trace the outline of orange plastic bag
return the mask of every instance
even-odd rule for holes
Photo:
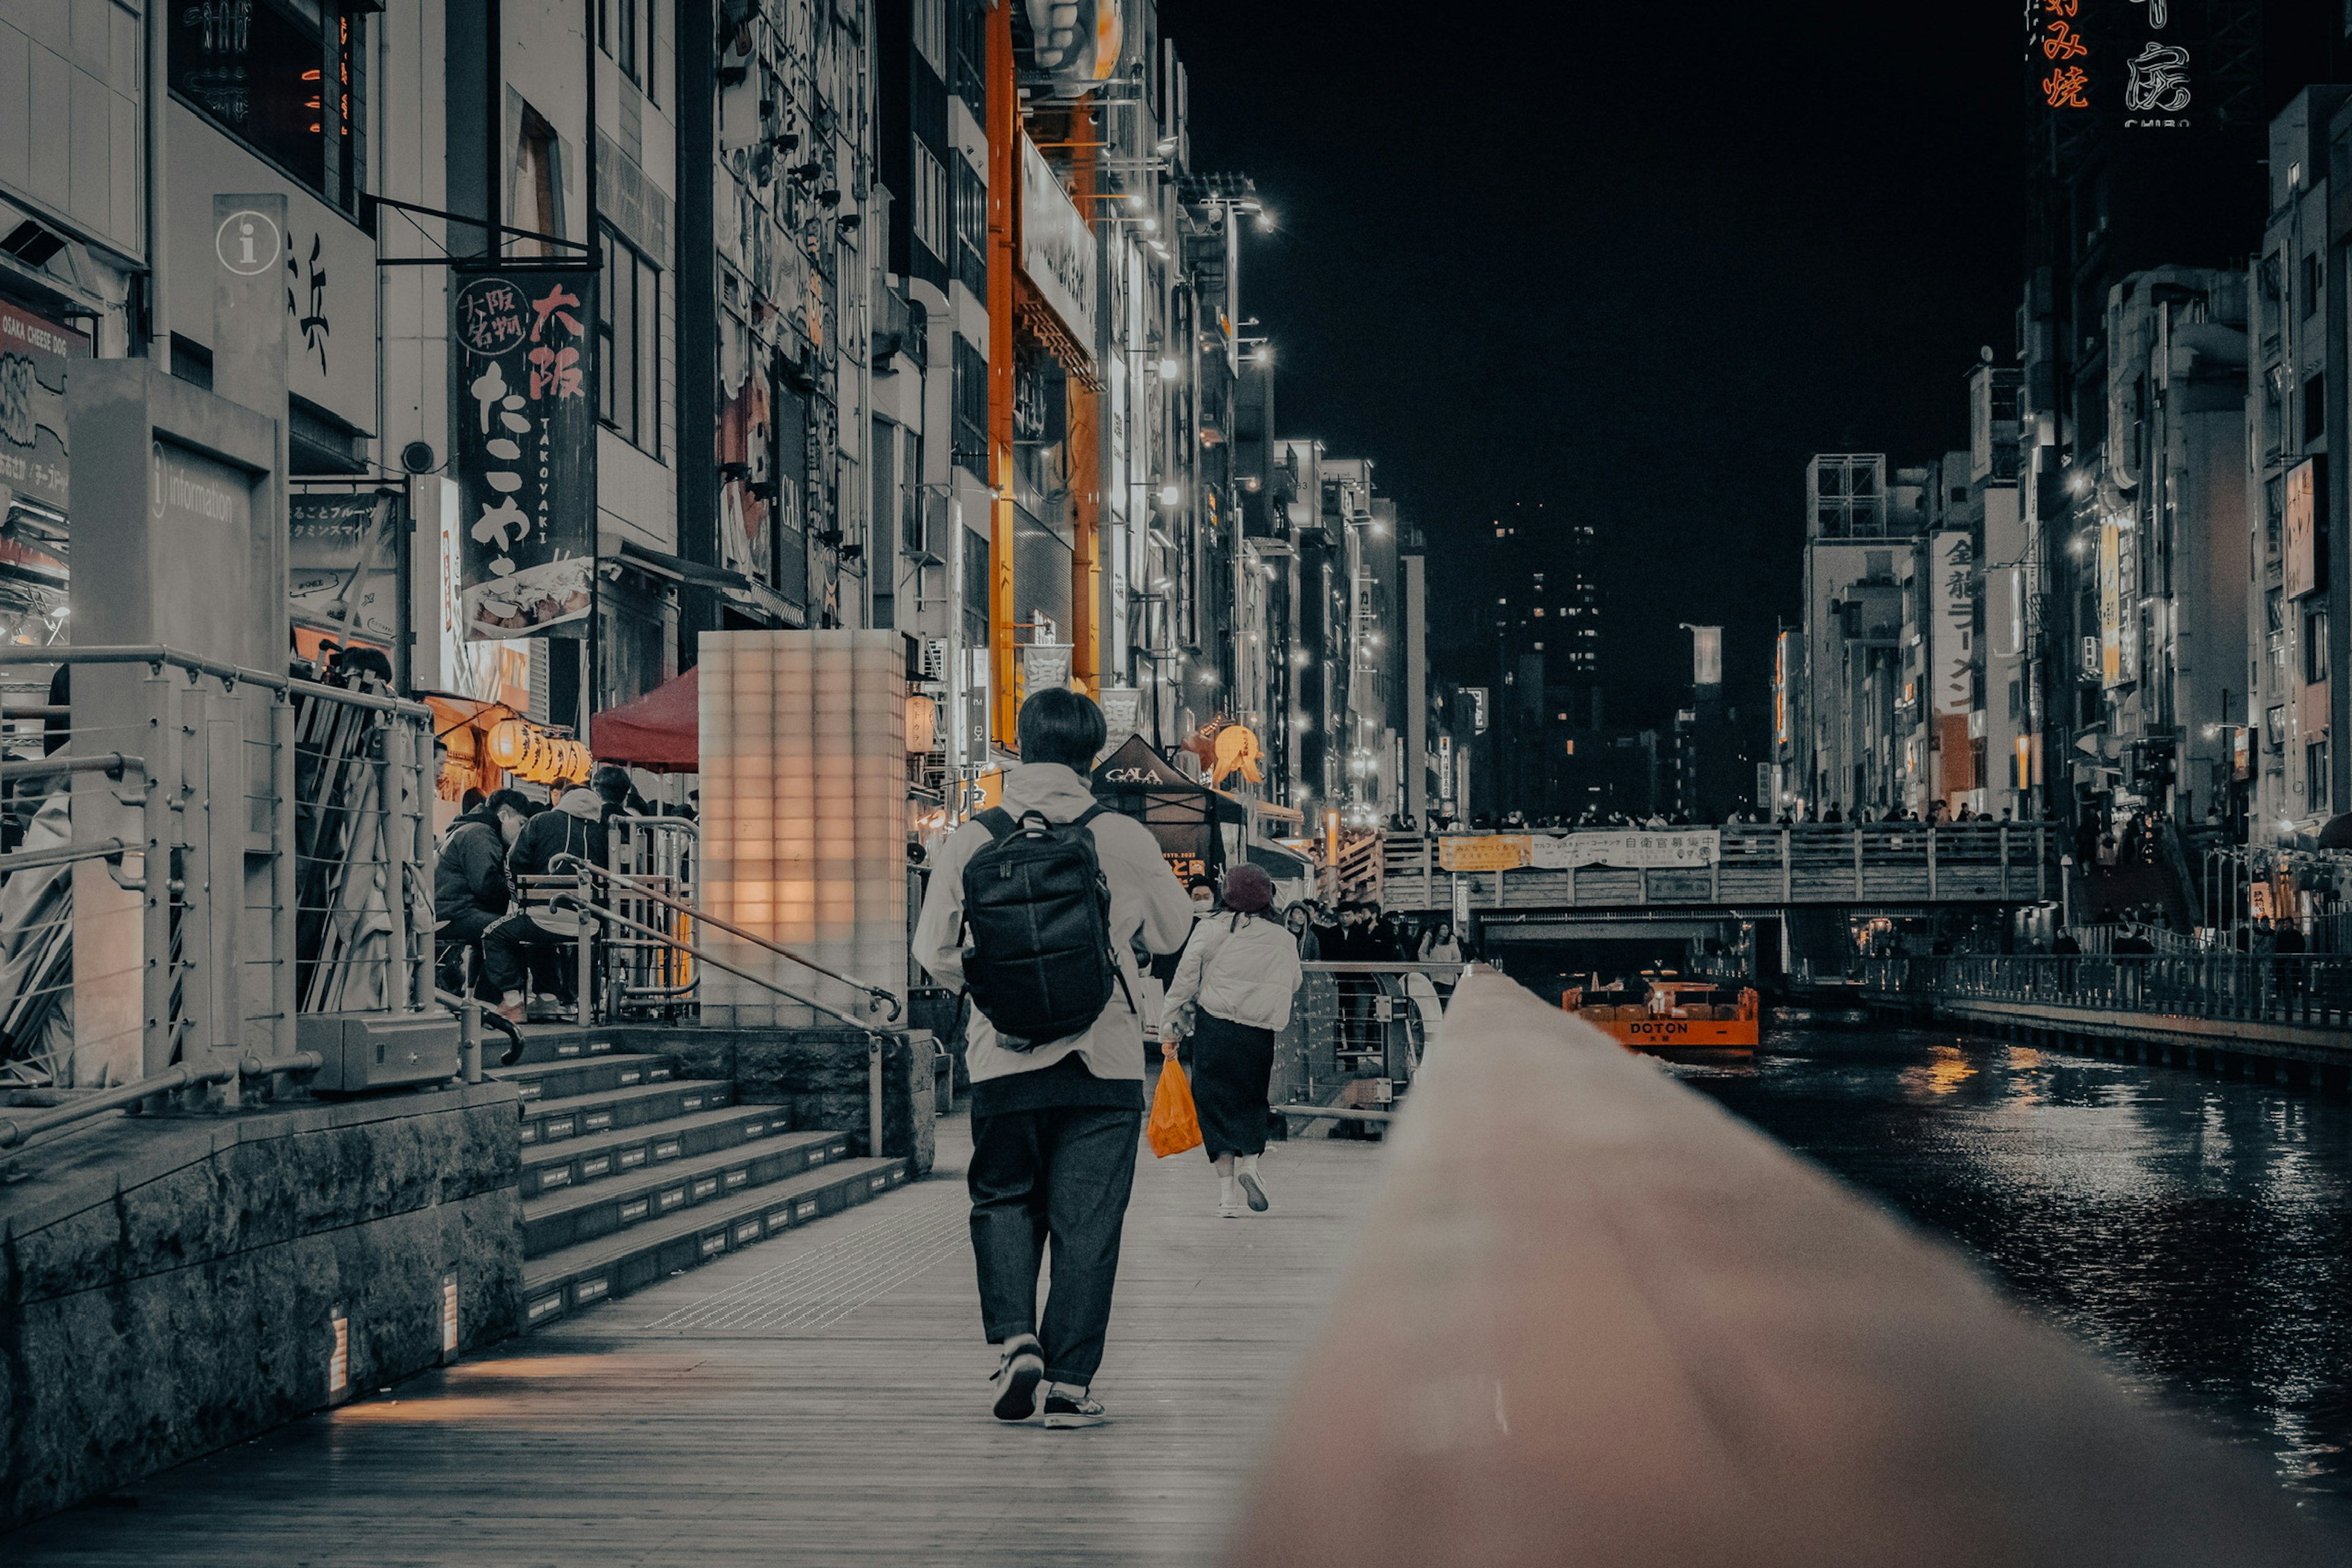
[[[1179,1063],[1171,1058],[1164,1061],[1149,1121],[1149,1139],[1157,1157],[1163,1158],[1200,1147],[1203,1141],[1188,1080]]]

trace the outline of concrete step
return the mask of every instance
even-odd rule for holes
[[[527,1154],[534,1146],[649,1124],[727,1106],[734,1100],[730,1080],[666,1079],[659,1081],[591,1091],[583,1094],[525,1101],[521,1107],[520,1142]]]
[[[663,1054],[614,1054],[582,1059],[526,1063],[488,1069],[485,1076],[515,1084],[525,1105],[550,1099],[571,1098],[585,1094],[675,1079],[677,1071],[672,1058]]]
[[[724,1254],[866,1201],[908,1180],[905,1160],[859,1158],[821,1168],[656,1218],[617,1233],[575,1243],[526,1263],[524,1273],[525,1328],[536,1328],[603,1300],[627,1294]]]
[[[726,1106],[728,1084],[718,1085],[719,1107],[672,1118],[571,1137],[536,1147],[526,1142],[522,1156],[521,1195],[525,1200],[641,1170],[652,1170],[675,1161],[737,1148],[789,1131],[787,1111],[778,1105]],[[696,1093],[688,1098],[699,1102],[705,1096]]]
[[[527,1066],[587,1059],[601,1056],[622,1054],[626,1048],[618,1042],[613,1030],[552,1024],[526,1024],[520,1027],[525,1048],[518,1065]],[[484,1027],[484,1048],[487,1061],[496,1062],[508,1045],[503,1033],[491,1025]]]
[[[541,1258],[565,1247],[665,1217],[840,1161],[848,1154],[850,1136],[841,1131],[784,1132],[751,1143],[676,1159],[598,1181],[578,1190],[563,1189],[524,1201],[521,1211],[525,1258]]]

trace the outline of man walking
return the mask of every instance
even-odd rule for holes
[[[913,957],[944,986],[966,984],[966,867],[1002,845],[1011,823],[1083,824],[1108,894],[1107,942],[1118,981],[1106,1007],[1078,1032],[1037,1043],[1006,1039],[977,1006],[968,1026],[973,1153],[968,1175],[972,1237],[985,1333],[1000,1352],[993,1412],[1001,1421],[1024,1421],[1038,1412],[1038,1383],[1045,1382],[1044,1425],[1055,1429],[1097,1426],[1105,1415],[1088,1390],[1102,1356],[1144,1108],[1142,1027],[1133,999],[1139,977],[1130,946],[1139,935],[1151,952],[1177,952],[1192,927],[1192,905],[1147,828],[1129,817],[1096,811],[1086,775],[1106,739],[1101,710],[1083,694],[1055,688],[1032,695],[1018,715],[1022,764],[1005,771],[1002,812],[968,822],[940,846],[913,940]],[[1045,1246],[1054,1248],[1050,1295],[1040,1324],[1034,1304]]]

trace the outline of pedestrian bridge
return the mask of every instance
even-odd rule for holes
[[[1380,899],[1390,911],[1467,910],[1483,915],[1562,913],[1769,912],[1803,907],[1864,907],[1891,910],[1954,905],[2017,905],[2057,899],[2056,831],[2047,824],[1972,823],[1929,826],[1920,824],[1752,826],[1557,834],[1387,835],[1383,847]]]
[[[1390,1142],[1297,1138],[1268,1155],[1273,1212],[1236,1221],[1213,1218],[1214,1183],[1198,1154],[1139,1162],[1107,1360],[1096,1385],[1113,1423],[1071,1434],[991,1420],[964,1224],[959,1123],[941,1125],[938,1175],[455,1361],[31,1524],[0,1542],[11,1565],[589,1563],[1433,1564],[1597,1562],[1639,1565],[2303,1563],[2341,1559],[2264,1476],[2138,1404],[2053,1330],[2008,1307],[1968,1265],[1639,1059],[1496,976],[1475,972],[1457,994]]]

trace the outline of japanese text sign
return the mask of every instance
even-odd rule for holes
[[[452,300],[451,352],[456,436],[451,472],[458,487],[464,559],[461,591],[466,637],[479,640],[523,637],[589,614],[595,544],[597,426],[593,363],[597,273],[585,267],[457,273]]]

